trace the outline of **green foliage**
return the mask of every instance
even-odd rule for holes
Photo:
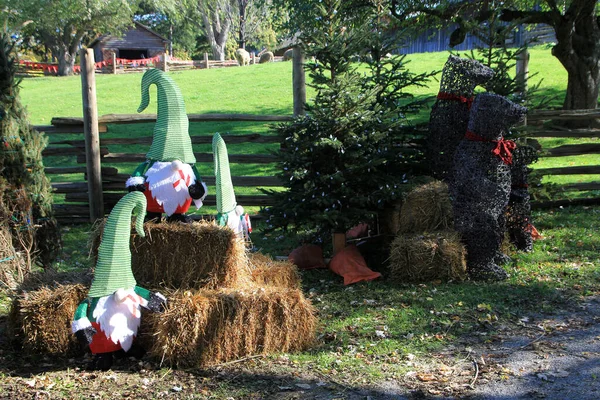
[[[297,227],[311,230],[317,237],[325,237],[331,230],[344,232],[356,224],[374,219],[378,211],[401,194],[400,184],[405,183],[420,155],[418,148],[407,149],[407,144],[415,137],[405,118],[406,114],[418,108],[418,103],[412,101],[412,96],[405,91],[406,87],[422,83],[428,74],[416,75],[408,71],[401,57],[385,57],[390,43],[385,40],[377,23],[379,16],[370,8],[358,12],[338,0],[326,0],[314,5],[312,18],[316,25],[301,34],[306,53],[316,57],[316,62],[307,64],[311,85],[317,92],[314,103],[307,106],[308,115],[299,117],[290,124],[282,124],[277,129],[283,147],[279,154],[282,180],[288,190],[283,192],[264,190],[273,197],[275,204],[266,211],[271,229]],[[351,60],[360,55],[366,60],[367,73],[361,73]]]
[[[23,29],[22,33],[26,38],[32,38],[33,42],[45,46],[59,62],[59,75],[71,75],[78,50],[86,40],[95,38],[97,34],[104,34],[108,33],[117,34],[123,30],[126,26],[131,24],[133,13],[138,1],[130,0],[86,0],[48,1],[41,2],[36,0],[5,0],[8,8],[17,16],[15,24],[30,21]]]
[[[468,26],[472,34],[481,40],[482,44],[468,53],[469,57],[478,61],[494,70],[494,76],[485,86],[486,90],[509,98],[513,101],[524,105],[530,109],[537,109],[546,108],[553,97],[538,96],[542,81],[527,85],[523,79],[514,73],[517,65],[517,60],[522,57],[529,57],[528,49],[531,43],[525,43],[517,47],[510,47],[515,31],[524,28],[517,23],[502,23],[499,19],[499,10],[490,15],[485,24],[478,24],[476,20]],[[532,73],[526,78],[530,81],[539,74]]]
[[[14,234],[22,249],[26,250],[33,244],[37,253],[37,260],[47,267],[56,256],[60,243],[60,239],[52,213],[52,199],[50,183],[46,177],[41,153],[47,142],[45,137],[33,129],[29,123],[25,109],[20,102],[19,91],[20,81],[15,78],[17,64],[16,49],[8,31],[4,30],[0,37],[0,167],[2,174],[0,185],[3,212],[7,214]],[[29,233],[24,236],[23,231]]]

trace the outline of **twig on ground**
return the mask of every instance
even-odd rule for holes
[[[537,337],[533,340],[524,345],[519,347],[518,349],[520,350],[525,348],[537,342],[547,334],[545,333],[543,333]]]
[[[216,368],[225,366],[235,364],[253,359],[265,357],[265,355],[261,354],[257,355],[250,356],[243,358],[222,363],[213,365],[212,364],[211,368]]]
[[[479,371],[478,365],[477,361],[473,358],[472,357],[472,362],[475,368],[475,375],[473,379],[469,385],[470,388],[474,389],[474,385],[478,377]]]

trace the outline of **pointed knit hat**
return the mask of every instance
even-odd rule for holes
[[[98,258],[91,287],[87,297],[103,297],[113,293],[120,288],[126,289],[133,288],[136,284],[131,267],[131,254],[129,245],[131,229],[131,215],[136,215],[135,227],[138,234],[144,238],[143,224],[146,208],[146,199],[143,193],[135,191],[128,194],[121,199],[112,210],[105,225],[102,240],[98,252]]]
[[[150,85],[155,84],[157,88],[157,94],[158,100],[157,119],[154,129],[152,145],[146,156],[151,161],[171,161],[178,160],[185,163],[192,164],[196,162],[189,134],[189,123],[182,94],[173,80],[163,72],[157,69],[150,69],[144,73],[141,85],[142,100],[137,112],[142,112],[149,104],[150,99],[149,90]]]
[[[220,134],[216,133],[213,137],[212,144],[216,180],[217,218],[219,225],[226,225],[226,215],[235,209],[236,205],[236,200],[230,172],[228,156],[226,144]]]

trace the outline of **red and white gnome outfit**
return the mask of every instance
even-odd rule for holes
[[[120,200],[110,214],[104,229],[102,242],[99,248],[94,278],[86,299],[79,304],[72,323],[72,331],[83,346],[88,346],[92,353],[96,355],[93,368],[107,370],[112,364],[112,353],[121,350],[130,351],[140,323],[141,307],[154,311],[161,311],[167,299],[159,293],[152,293],[146,289],[137,286],[131,270],[131,256],[129,245],[132,212],[136,214],[136,231],[140,236],[144,237],[143,224],[146,207],[146,198],[141,192],[131,192]]]
[[[201,207],[207,192],[206,186],[201,180],[200,175],[194,165],[196,161],[188,132],[189,124],[182,96],[174,81],[160,70],[153,69],[146,71],[142,79],[142,102],[137,112],[143,111],[149,105],[149,86],[155,84],[157,88],[158,104],[157,121],[155,125],[152,144],[146,156],[147,161],[139,166],[127,181],[126,186],[130,191],[135,190],[143,191],[147,199],[148,205],[147,212],[155,214],[166,213],[169,217],[186,213],[193,201],[197,208]]]

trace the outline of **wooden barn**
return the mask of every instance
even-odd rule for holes
[[[120,36],[104,35],[97,38],[91,43],[89,47],[94,49],[94,56],[96,62],[107,60],[111,60],[113,51],[117,58],[129,59],[131,60],[149,58],[165,54],[169,45],[169,40],[142,24],[134,21],[134,25]]]

